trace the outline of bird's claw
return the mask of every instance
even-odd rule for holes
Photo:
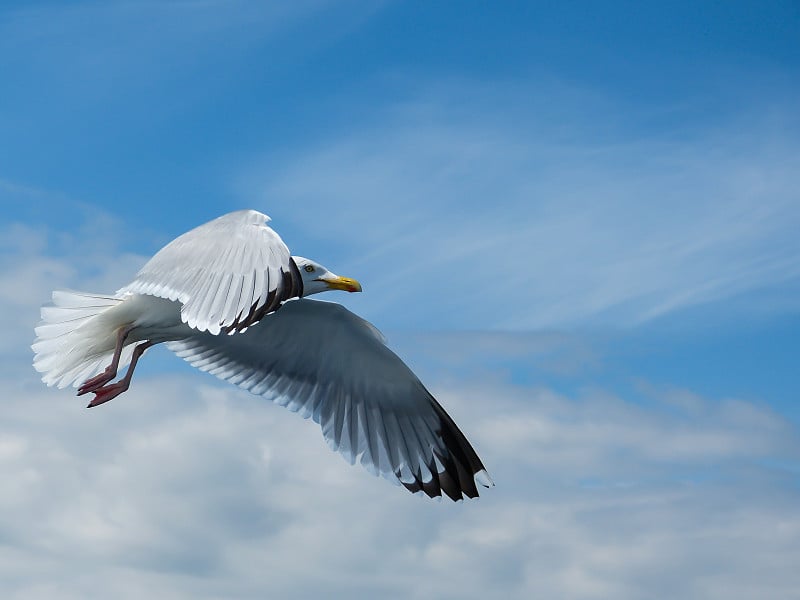
[[[116,374],[109,371],[107,368],[104,372],[85,381],[78,389],[77,395],[80,396],[90,392],[96,391],[113,379]]]
[[[107,402],[115,398],[127,389],[127,386],[120,382],[118,383],[107,385],[91,391],[96,395],[87,406],[87,408],[91,408]]]

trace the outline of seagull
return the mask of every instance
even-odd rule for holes
[[[76,387],[79,395],[94,394],[88,408],[104,404],[128,390],[137,362],[147,349],[161,342],[193,366],[318,422],[328,445],[349,461],[408,489],[438,499],[444,494],[455,501],[479,496],[477,484],[488,488],[494,485],[476,452],[457,425],[404,362],[390,350],[378,328],[336,303],[312,300],[307,296],[330,290],[362,292],[359,281],[337,275],[313,260],[292,255],[284,242],[268,224],[271,218],[255,210],[239,210],[222,216],[181,235],[156,253],[129,283],[111,296],[60,289],[53,292],[52,302],[43,306],[35,335],[33,364],[47,386]],[[114,383],[119,370],[128,366],[125,375]]]

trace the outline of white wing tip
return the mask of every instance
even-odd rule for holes
[[[234,215],[241,215],[246,217],[248,221],[252,222],[254,224],[264,224],[270,222],[271,218],[267,215],[254,209],[243,209],[218,217],[221,219]]]
[[[483,469],[474,473],[475,480],[481,485],[487,488],[490,488],[495,486],[494,482],[485,469]]]

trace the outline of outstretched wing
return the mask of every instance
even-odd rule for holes
[[[190,327],[215,334],[225,331],[242,330],[276,309],[284,300],[302,295],[302,279],[286,245],[268,225],[269,217],[255,210],[243,210],[221,216],[180,236],[161,249],[139,272],[133,281],[118,292],[146,294],[178,301],[182,304],[181,317]]]
[[[269,399],[320,424],[324,436],[331,448],[341,453],[352,464],[358,461],[370,471],[400,483],[413,492],[422,491],[430,497],[441,496],[443,492],[454,500],[478,496],[476,481],[487,487],[493,484],[475,451],[454,422],[413,373],[384,343],[381,334],[370,324],[338,304],[309,300],[289,301],[278,311],[266,317],[243,333],[232,336],[215,336],[199,332],[186,339],[167,343],[168,347],[195,367]]]

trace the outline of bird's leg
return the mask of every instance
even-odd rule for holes
[[[98,375],[87,380],[79,387],[77,395],[79,396],[89,392],[93,392],[111,381],[116,377],[122,350],[126,339],[133,328],[132,326],[127,326],[119,329],[117,333],[117,339],[112,361],[104,371]]]
[[[97,388],[91,391],[95,394],[95,398],[88,404],[87,408],[91,408],[109,401],[129,389],[130,384],[134,370],[138,361],[141,356],[147,349],[155,344],[155,342],[148,341],[135,346],[132,356],[131,361],[125,376],[120,381]]]

